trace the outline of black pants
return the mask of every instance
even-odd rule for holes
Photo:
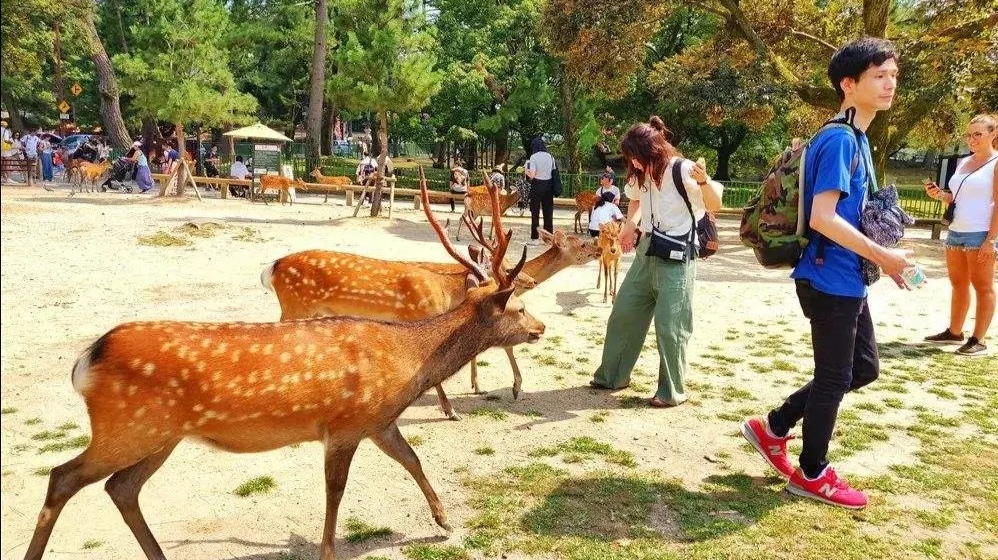
[[[805,475],[811,478],[818,476],[828,463],[826,455],[835,424],[840,403],[845,393],[861,388],[875,380],[879,373],[879,359],[873,324],[866,298],[858,298],[829,295],[814,289],[809,281],[799,279],[795,285],[803,313],[810,321],[815,368],[813,380],[787,398],[779,408],[770,412],[768,418],[772,432],[778,436],[785,436],[798,421],[803,419],[803,447],[800,457],[800,465]]]
[[[467,195],[467,192],[463,191],[457,191],[452,188],[451,187],[450,192],[451,194],[462,195]],[[450,198],[450,207],[452,212],[455,211],[455,207],[456,205],[455,203],[456,199],[454,198]]]
[[[551,180],[539,180],[535,179],[531,181],[530,209],[531,215],[531,239],[539,239],[538,229],[541,211],[543,213],[544,223],[544,229],[549,232],[553,232],[553,194],[551,186]]]

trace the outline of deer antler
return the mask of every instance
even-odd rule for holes
[[[475,276],[479,283],[483,283],[487,280],[487,276],[478,265],[472,262],[469,258],[465,257],[458,252],[451,243],[446,232],[433,215],[430,205],[427,188],[427,182],[425,176],[423,167],[419,166],[420,184],[420,198],[427,218],[447,252],[456,260],[463,265]],[[498,281],[500,276],[496,276]]]

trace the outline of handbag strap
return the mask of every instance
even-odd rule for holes
[[[955,204],[958,195],[965,181],[972,175],[985,167],[990,163],[995,160],[998,156],[993,156],[986,161],[981,165],[971,171],[965,175],[958,186],[954,195],[951,204]],[[998,166],[996,166],[996,170],[998,170]]]
[[[684,160],[677,157],[672,160],[672,178],[677,191],[685,203],[691,218],[690,239],[694,238],[697,225],[697,221],[694,214],[687,190],[683,182],[681,167]]]

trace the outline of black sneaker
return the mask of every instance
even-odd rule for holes
[[[929,342],[951,344],[961,343],[964,341],[964,337],[962,333],[958,334],[953,334],[947,327],[947,329],[938,334],[925,337],[923,341]]]
[[[987,349],[986,345],[982,344],[976,337],[971,336],[964,345],[957,349],[956,352],[965,355],[973,355],[985,352]]]

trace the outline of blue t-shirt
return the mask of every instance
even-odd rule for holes
[[[810,221],[814,195],[833,190],[841,192],[835,213],[858,230],[862,210],[867,198],[868,180],[868,170],[873,168],[868,138],[862,133],[856,133],[846,128],[834,128],[825,131],[812,141],[806,152],[804,186],[804,219]],[[812,231],[812,238],[792,274],[792,278],[809,280],[816,290],[832,295],[861,298],[866,296],[867,289],[863,281],[859,255],[825,238],[820,238]],[[815,259],[820,245],[824,246],[823,264],[818,264]],[[854,173],[849,172],[859,149],[858,164]]]

